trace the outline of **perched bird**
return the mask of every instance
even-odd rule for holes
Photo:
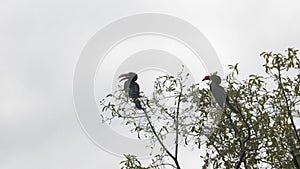
[[[124,84],[124,88],[125,92],[129,95],[129,97],[133,99],[133,101],[135,104],[136,108],[141,109],[142,109],[142,107],[140,101],[138,100],[140,91],[138,83],[136,83],[136,81],[138,78],[137,74],[133,72],[128,72],[130,73],[123,74],[119,76],[120,82],[124,80],[126,80]]]
[[[211,80],[210,86],[210,90],[211,90],[213,96],[220,107],[223,108],[227,97],[226,94],[226,93],[223,87],[221,85],[220,87],[221,79],[219,76],[215,75],[211,75],[209,76],[205,76],[203,80],[201,81],[210,80]]]
[[[211,80],[210,86],[210,90],[211,90],[213,96],[218,104],[221,108],[224,108],[224,102],[228,106],[230,110],[236,113],[240,113],[239,112],[230,102],[228,96],[227,96],[225,91],[223,87],[219,85],[221,84],[221,78],[219,76],[215,75],[211,75],[209,76],[205,76],[203,80],[201,81],[210,80]]]

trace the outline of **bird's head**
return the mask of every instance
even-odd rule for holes
[[[137,79],[137,74],[133,72],[128,72],[130,73],[126,73],[119,76],[120,81],[127,80],[132,81],[136,81]]]
[[[210,76],[205,76],[202,81],[210,80]]]
[[[212,75],[208,76],[205,76],[203,80],[201,81],[210,80],[214,83],[216,84],[220,84],[221,82],[221,78],[217,75]]]

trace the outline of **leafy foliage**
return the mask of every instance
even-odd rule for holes
[[[300,101],[299,96],[299,83],[300,76],[299,72],[300,64],[297,54],[298,50],[289,48],[286,55],[270,52],[268,53],[264,52],[260,55],[266,60],[264,66],[266,75],[250,75],[246,80],[240,81],[236,78],[238,72],[237,65],[231,66],[232,72],[226,79],[227,85],[227,93],[233,103],[238,110],[237,114],[226,109],[224,110],[224,114],[228,114],[219,122],[218,127],[209,139],[207,143],[207,153],[204,159],[214,168],[238,168],[243,166],[245,168],[299,168],[300,160],[299,155],[300,149],[299,129],[296,128],[294,118],[299,117],[299,105]],[[227,130],[222,129],[227,128]]]
[[[208,88],[200,88],[198,83],[186,87],[185,83],[189,76],[182,71],[175,77],[168,75],[159,77],[156,79],[152,96],[146,96],[142,92],[140,99],[143,105],[144,110],[138,110],[131,105],[132,101],[126,95],[121,86],[117,92],[108,95],[106,99],[101,101],[102,115],[105,121],[111,121],[117,118],[123,120],[124,124],[132,127],[132,132],[136,132],[139,139],[146,138],[151,140],[149,147],[152,151],[156,147],[160,147],[160,152],[154,156],[148,167],[143,167],[135,155],[125,155],[125,160],[121,162],[123,169],[131,168],[142,169],[161,169],[167,167],[180,168],[178,156],[178,145],[185,146],[206,147],[206,154],[200,158],[205,162],[204,168],[300,168],[300,129],[295,125],[295,120],[300,117],[300,93],[299,89],[300,81],[300,62],[297,56],[298,50],[289,47],[284,54],[269,52],[263,52],[260,56],[266,61],[262,66],[266,73],[262,75],[249,75],[245,80],[238,80],[238,64],[228,66],[231,72],[226,78],[225,83],[228,100],[235,108],[235,112],[227,106],[223,109],[216,105]],[[167,148],[164,141],[172,137],[175,149],[173,153]],[[169,163],[170,159],[174,162]]]
[[[143,167],[141,166],[141,162],[138,160],[137,160],[136,156],[132,155],[124,155],[126,159],[120,162],[120,164],[123,164],[123,168],[122,166],[121,169],[151,169],[148,167]]]

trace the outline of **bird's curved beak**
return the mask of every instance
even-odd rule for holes
[[[126,72],[126,74],[123,74],[118,77],[120,79],[119,82],[120,82],[129,78],[129,76]]]
[[[205,76],[203,80],[201,81],[210,80],[210,76]]]

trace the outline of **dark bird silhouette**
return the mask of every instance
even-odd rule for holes
[[[205,76],[203,80],[201,81],[210,80],[211,80],[210,87],[211,92],[216,101],[221,108],[225,107],[224,106],[224,104],[226,100],[226,93],[223,87],[221,85],[220,87],[221,79],[219,76],[215,75],[210,75],[212,76]]]
[[[138,83],[136,83],[136,81],[138,78],[137,74],[133,72],[128,72],[130,73],[123,74],[119,76],[120,82],[124,80],[126,80],[124,84],[124,88],[125,92],[129,95],[130,98],[132,98],[134,103],[135,103],[135,107],[138,109],[142,109],[141,103],[138,98],[139,98],[139,95],[140,91]]]
[[[238,110],[230,103],[229,98],[228,98],[224,89],[221,85],[220,87],[221,82],[221,78],[219,76],[215,75],[210,75],[212,76],[205,76],[203,80],[201,81],[210,80],[211,80],[210,87],[211,92],[216,101],[221,108],[224,108],[224,103],[226,103],[226,104],[232,112],[238,113]]]

